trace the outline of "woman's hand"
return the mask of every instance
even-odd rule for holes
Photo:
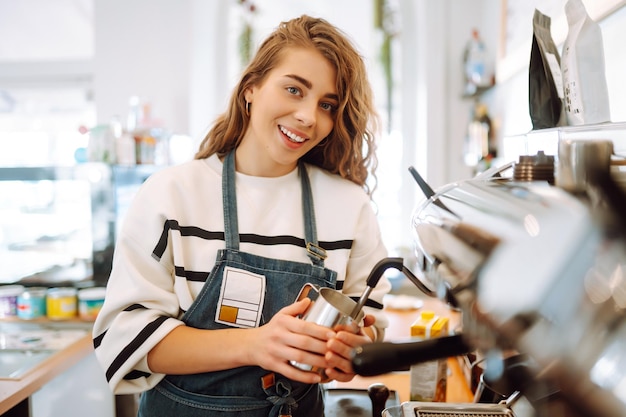
[[[267,370],[279,373],[290,379],[305,383],[317,383],[321,381],[321,377],[318,373],[303,371],[291,365],[288,361],[293,361],[324,369],[332,365],[328,363],[325,357],[328,342],[338,335],[329,328],[305,321],[297,317],[305,312],[311,302],[307,297],[280,310],[267,324],[255,329],[250,329],[254,333],[253,337],[248,339],[250,343],[248,352],[251,356],[251,362]]]
[[[329,339],[326,345],[327,351],[325,356],[328,366],[325,371],[327,377],[331,380],[336,380],[342,382],[347,382],[353,379],[355,375],[352,365],[352,352],[355,347],[372,342],[372,339],[364,333],[361,328],[356,334],[353,329],[347,327],[337,331],[335,338]],[[375,321],[375,317],[371,315],[365,315],[363,328],[372,326]]]

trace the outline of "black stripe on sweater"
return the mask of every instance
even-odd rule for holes
[[[160,316],[145,327],[117,356],[108,368],[106,372],[106,380],[110,381],[113,376],[130,357],[169,317],[164,316]]]
[[[101,334],[93,339],[94,350],[95,349],[97,348],[101,345],[102,341],[106,334],[106,331]],[[145,309],[145,307],[140,304],[134,304],[126,308],[122,311],[131,311],[137,309]]]
[[[123,377],[124,380],[132,380],[149,377],[152,374],[143,371],[133,370]]]
[[[209,272],[202,272],[185,270],[183,267],[177,266],[175,268],[175,275],[178,277],[184,277],[187,281],[198,282],[205,282],[209,275]]]
[[[153,251],[153,255],[159,259],[161,258],[167,246],[169,230],[178,230],[182,236],[191,237],[197,237],[208,240],[225,240],[224,232],[212,232],[197,227],[189,226],[180,226],[177,220],[168,220],[164,223],[164,227],[158,242]],[[269,246],[274,245],[291,245],[305,248],[306,244],[304,239],[288,235],[270,236],[265,236],[254,234],[240,234],[240,242]],[[353,242],[352,240],[340,240],[338,241],[322,241],[318,242],[319,246],[328,251],[332,250],[351,249]]]
[[[106,331],[100,335],[93,339],[93,343],[94,349],[97,349],[101,344],[102,340],[106,334]]]

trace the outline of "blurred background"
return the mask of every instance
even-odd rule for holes
[[[175,164],[190,158],[214,118],[221,112],[249,54],[279,22],[304,13],[324,17],[347,32],[365,57],[384,125],[379,144],[378,188],[374,200],[389,249],[400,256],[410,251],[411,239],[408,223],[411,211],[420,193],[407,169],[413,165],[433,188],[474,175],[480,169],[481,157],[467,147],[473,120],[482,117],[495,152],[502,138],[531,131],[528,107],[528,66],[532,33],[532,17],[535,7],[553,18],[553,38],[561,46],[567,32],[563,0],[442,0],[436,1],[420,0],[85,0],[0,0],[0,166],[73,166],[81,162],[98,160],[119,165],[137,164],[161,166]],[[591,17],[601,22],[604,34],[607,75],[613,122],[626,120],[623,77],[626,57],[618,44],[625,34],[623,0],[585,1]],[[464,54],[475,30],[483,44],[484,77],[478,88],[468,90],[464,72]],[[107,146],[97,148],[97,141],[110,134],[117,136],[140,129],[144,155],[132,155],[128,136],[117,140],[117,159],[106,160]],[[0,206],[9,207],[9,193],[1,194]]]

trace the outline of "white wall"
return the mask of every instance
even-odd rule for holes
[[[199,140],[218,113],[222,111],[238,75],[236,41],[242,19],[235,11],[238,2],[230,0],[56,0],[54,9],[44,0],[23,0],[18,3],[0,0],[0,78],[13,77],[53,68],[45,57],[57,59],[66,56],[76,60],[65,65],[69,80],[87,79],[92,67],[99,121],[106,124],[113,115],[124,116],[128,109],[128,97],[136,93],[153,104],[153,113],[168,127]],[[500,47],[504,7],[520,9],[517,23],[508,25],[507,33],[519,32],[516,36],[528,38],[534,6],[552,13],[560,12],[566,0],[399,0],[390,3],[399,6],[401,26],[398,41],[402,68],[399,72],[399,118],[404,145],[401,157],[403,166],[415,165],[433,186],[437,186],[471,175],[462,162],[462,147],[472,102],[460,98],[462,50],[472,27],[479,28],[490,52],[495,55]],[[372,0],[254,0],[258,10],[254,21],[257,43],[280,21],[301,13],[308,13],[325,17],[346,31],[362,49],[374,80],[380,79],[381,73],[376,64],[378,37],[372,30]],[[485,95],[499,136],[521,133],[529,129],[527,75],[523,66],[513,76]],[[620,0],[605,0],[622,9],[602,22],[605,38],[605,52],[613,121],[626,121],[626,83],[622,82],[626,58],[621,50],[626,14]],[[91,24],[95,27],[95,46],[91,48],[92,39],[85,27]],[[591,0],[583,0],[591,10],[597,4]],[[556,23],[563,33],[563,20],[561,15]],[[17,36],[11,35],[18,27],[24,30]],[[529,52],[521,49],[522,62]],[[66,36],[65,42],[57,41],[60,35]],[[67,38],[69,32],[81,35]],[[7,59],[24,60],[9,63]]]
[[[465,138],[467,134],[467,127],[470,122],[475,99],[462,97],[463,90],[462,61],[463,53],[467,42],[470,38],[472,29],[476,28],[484,42],[489,58],[489,62],[495,67],[500,40],[502,0],[483,0],[464,2],[449,0],[448,11],[444,19],[449,37],[445,46],[446,58],[445,68],[447,73],[446,82],[447,88],[445,95],[447,101],[445,111],[446,130],[441,133],[447,138],[447,145],[445,149],[445,159],[441,162],[445,168],[443,174],[432,179],[439,185],[473,176],[472,168],[465,165],[463,158],[463,147]]]
[[[129,96],[138,95],[153,104],[153,114],[168,127],[179,132],[188,133],[198,142],[212,121],[223,109],[239,74],[237,44],[242,18],[231,0],[179,0],[175,2],[167,0],[101,0],[95,2],[95,94],[99,121],[105,123],[114,115],[126,116]],[[404,0],[399,2],[401,78],[400,118],[404,152],[398,152],[404,166],[415,165],[425,178],[435,186],[466,177],[472,172],[462,162],[462,147],[472,102],[462,99],[461,59],[464,45],[473,27],[479,27],[491,51],[496,54],[501,0],[430,1],[426,0]],[[373,2],[360,0],[321,0],[313,2],[306,0],[257,0],[254,21],[254,39],[257,44],[281,21],[303,13],[324,17],[344,30],[355,42],[365,57],[379,102],[384,107],[381,72],[377,64],[378,36],[373,30]],[[405,175],[403,181],[413,181]]]
[[[72,80],[79,78],[87,83],[93,67],[93,83],[99,123],[107,123],[113,115],[126,116],[130,95],[138,95],[153,105],[153,114],[166,127],[178,133],[189,134],[197,144],[217,115],[223,110],[240,73],[237,44],[243,16],[236,0],[58,0],[59,10],[36,7],[47,0],[23,0],[30,8],[50,13],[50,19],[41,21],[63,26],[83,27],[90,22],[95,27],[93,61],[82,51],[80,65],[65,63]],[[463,145],[474,101],[462,98],[462,53],[473,27],[479,28],[494,62],[501,46],[503,17],[511,7],[519,8],[518,20],[507,27],[506,34],[527,39],[534,6],[553,11],[560,11],[565,0],[390,0],[397,9],[398,35],[394,46],[395,84],[393,132],[382,136],[380,146],[386,158],[379,171],[387,180],[379,185],[378,200],[389,206],[379,214],[396,226],[385,225],[389,234],[405,242],[411,241],[406,223],[416,200],[423,195],[406,169],[413,164],[433,188],[471,176],[473,171],[463,163]],[[381,35],[373,30],[373,0],[252,0],[257,7],[254,19],[254,41],[258,44],[279,22],[303,13],[324,17],[348,33],[364,55],[380,109],[384,114],[385,94],[378,57]],[[513,75],[480,98],[487,101],[498,137],[529,131],[527,69],[523,65],[530,53],[521,48],[522,64]],[[626,61],[621,45],[625,29],[626,10],[622,9],[604,21],[607,68],[613,121],[626,120],[626,83],[622,82]],[[39,51],[45,39],[27,36],[28,30],[8,42],[0,37],[0,83],[8,70],[11,77],[25,75],[22,65],[6,65],[1,59],[36,43]],[[32,16],[9,0],[0,0],[0,23]],[[53,67],[32,62],[24,65],[41,73]],[[87,49],[84,38],[62,50]],[[0,35],[7,28],[15,25],[0,26]],[[597,4],[592,0],[584,0],[586,4]]]
[[[209,127],[211,122],[226,106],[232,80],[228,75],[227,54],[223,43],[214,41],[227,39],[229,34],[229,20],[223,17],[228,16],[229,5],[223,1],[214,1],[192,0],[191,21],[186,23],[191,26],[191,58],[189,70],[190,74],[187,87],[189,98],[189,125],[183,132],[188,134],[198,142],[204,135]]]
[[[129,95],[137,94],[154,103],[154,115],[163,119],[165,125],[180,132],[189,133],[198,143],[213,120],[224,108],[239,74],[237,39],[241,29],[242,15],[231,0],[185,0],[174,3],[166,0],[96,0],[95,16],[96,34],[96,99],[100,122],[106,122],[114,114],[125,114]],[[488,49],[495,54],[499,22],[500,0],[401,0],[396,3],[398,32],[394,60],[396,79],[394,128],[400,141],[396,149],[386,150],[387,160],[379,165],[388,183],[380,183],[381,214],[396,225],[386,224],[386,229],[397,241],[411,242],[410,230],[406,226],[416,201],[422,194],[407,169],[413,165],[434,188],[470,175],[471,170],[462,163],[462,148],[472,102],[462,99],[462,52],[472,28],[479,27],[488,42]],[[373,1],[355,0],[256,0],[257,11],[254,16],[254,40],[257,45],[281,21],[305,13],[326,18],[348,34],[364,56],[380,110],[385,117],[385,92],[379,59],[380,35],[373,30]],[[381,137],[381,148],[394,138],[385,136]]]
[[[167,0],[96,0],[94,8],[95,30],[94,91],[99,123],[107,123],[114,114],[125,118],[128,111],[128,100],[130,96],[137,95],[152,104],[152,112],[155,118],[160,118],[167,127],[179,132],[189,132],[189,122],[192,30],[191,32],[192,5],[190,0],[171,1]]]
[[[228,0],[131,0],[96,0],[95,5],[95,93],[99,121],[105,123],[114,115],[125,116],[128,109],[128,97],[136,95],[153,104],[153,112],[168,127],[176,131],[190,134],[194,139],[199,140],[217,115],[224,110],[232,88],[237,81],[240,72],[237,43],[242,21],[235,2]],[[255,0],[256,12],[254,18],[254,40],[257,45],[281,21],[305,13],[326,18],[344,30],[355,42],[369,63],[373,44],[372,7],[365,7],[362,0],[322,1],[293,0],[287,1]],[[356,10],[359,18],[353,18]]]

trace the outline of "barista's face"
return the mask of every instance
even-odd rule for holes
[[[246,92],[245,98],[250,104],[250,124],[236,152],[237,171],[250,175],[273,177],[283,175],[295,169],[300,158],[330,134],[334,126],[338,101],[336,85],[336,71],[333,65],[315,49],[291,48],[282,52],[283,58],[260,85],[256,85]]]

